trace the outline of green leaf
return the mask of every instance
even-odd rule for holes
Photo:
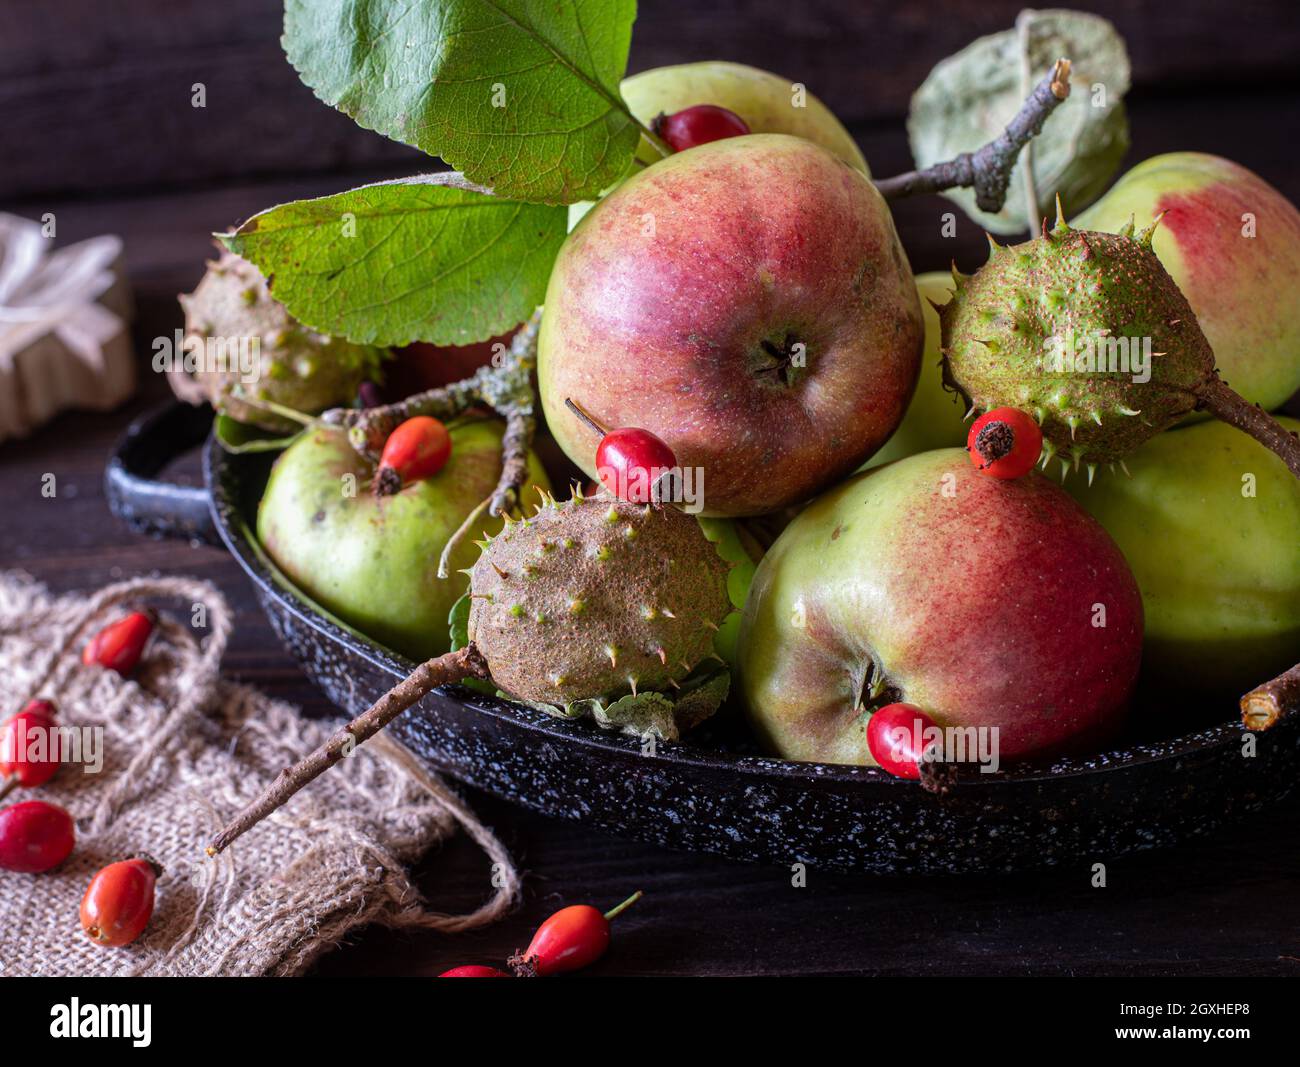
[[[469,645],[468,624],[472,600],[470,594],[467,592],[453,604],[449,613],[450,651],[457,651]],[[467,678],[457,684],[489,694],[497,694],[497,688],[485,679]]]
[[[349,115],[362,126],[436,155],[500,196],[548,204],[565,204],[593,198],[621,177],[630,164],[641,130],[619,94],[636,13],[635,0],[423,0],[286,0],[283,44],[290,62],[318,97]]]
[[[466,647],[469,643],[468,630],[468,624],[472,599],[467,591],[453,605],[449,613],[448,619],[450,638],[450,651],[454,652]]]
[[[214,422],[214,436],[225,451],[236,454],[272,451],[281,451],[288,447],[302,431],[297,431],[287,435],[267,431],[252,425],[240,422],[225,414],[218,414]]]
[[[293,202],[268,209],[221,238],[228,249],[252,261],[271,281],[274,295],[299,321],[321,332],[367,344],[402,345],[417,340],[448,345],[484,340],[506,331],[526,319],[543,300],[552,265],[566,234],[566,209],[502,200],[466,183],[461,175],[450,172],[376,184],[318,199]]]
[[[1045,10],[1026,16],[1030,89],[1061,56],[1071,60],[1071,94],[1047,119],[1040,134],[1029,143],[1037,204],[1031,217],[1054,216],[1054,196],[1059,192],[1068,215],[1073,215],[1097,198],[1115,173],[1128,147],[1128,126],[1122,100],[1130,85],[1130,66],[1124,42],[1110,22],[1090,14],[1066,10]],[[938,64],[912,98],[908,127],[913,154],[919,169],[976,149],[997,136],[1019,109],[1028,93],[1021,76],[1023,48],[1021,32],[1014,29],[978,39],[960,52]],[[1013,171],[1005,205],[996,215],[978,210],[972,189],[953,189],[944,193],[985,229],[1002,235],[1025,231],[1030,214],[1025,193],[1022,154]]]

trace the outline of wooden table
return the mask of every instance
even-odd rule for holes
[[[1108,863],[1107,888],[1092,888],[1089,856],[1075,867],[1032,876],[930,880],[857,877],[810,872],[806,888],[794,888],[787,869],[749,866],[616,840],[572,823],[552,821],[470,791],[468,800],[505,840],[528,878],[521,911],[493,928],[459,937],[367,930],[320,962],[318,974],[435,974],[457,963],[498,961],[527,942],[535,923],[559,905],[587,900],[608,907],[640,887],[647,897],[619,921],[615,950],[595,970],[606,974],[1299,974],[1300,804],[1296,799],[1196,844]],[[321,138],[310,139],[288,117],[270,131],[285,141],[277,158],[230,133],[203,148],[164,137],[153,163],[145,161],[140,115],[126,107],[71,108],[67,126],[28,106],[28,83],[0,81],[0,105],[8,88],[19,135],[29,132],[28,152],[0,183],[5,208],[33,217],[55,211],[61,243],[109,230],[127,238],[127,265],[139,300],[136,341],[142,358],[181,322],[174,295],[196,283],[210,248],[206,235],[275,202],[333,191],[415,169],[410,152],[356,149],[367,137],[305,96],[285,115],[321,115]],[[148,571],[191,574],[217,582],[237,610],[238,627],[224,665],[229,673],[319,715],[333,711],[280,649],[237,566],[219,550],[137,538],[108,514],[100,485],[105,454],[130,419],[167,393],[149,373],[130,406],[108,415],[66,415],[24,442],[0,444],[0,566],[24,568],[56,590],[86,589]],[[1278,17],[1276,33],[1257,34],[1262,5],[1246,3],[1224,29],[1237,44],[1225,45],[1198,4],[1124,26],[1148,89],[1132,97],[1133,159],[1188,146],[1240,158],[1300,202],[1294,144],[1281,135],[1300,101],[1292,80],[1280,86],[1262,80],[1288,66],[1296,31]],[[688,23],[673,22],[661,4],[645,3],[633,68],[718,52],[784,70],[764,40],[799,50],[785,65],[817,70],[817,49],[830,49],[823,93],[847,115],[878,175],[906,169],[909,160],[898,114],[928,65],[979,33],[1011,23],[1016,5],[993,5],[973,28],[953,3],[922,28],[890,5],[870,17],[854,5],[846,33],[804,44],[771,31],[787,5],[754,2],[764,28],[734,42],[694,6]],[[240,2],[202,9],[205,21],[154,23],[153,9],[136,12],[152,29],[143,43],[161,64],[131,92],[146,114],[155,85],[192,81],[191,52],[161,47],[159,37],[192,33],[234,41],[198,56],[212,85],[248,97],[280,91],[291,78],[265,65],[275,61],[272,6]],[[955,241],[940,237],[941,199],[925,198],[899,206],[899,228],[916,270],[944,269],[952,257],[969,270],[983,261],[983,235],[962,217]],[[436,908],[466,911],[482,899],[489,875],[484,858],[460,836],[423,860],[418,881]],[[890,83],[860,95],[883,77],[848,41],[892,32]],[[15,63],[54,61],[59,34],[32,24],[32,41],[13,37]],[[96,151],[109,192],[92,181],[77,146],[111,135]],[[63,2],[107,34],[110,19],[92,5]],[[117,61],[128,89],[146,73],[131,66],[129,50]],[[66,153],[41,170],[28,156],[57,150],[66,137]],[[42,498],[41,475],[57,475],[58,497]],[[264,35],[237,21],[256,6]],[[193,457],[173,472],[181,480],[198,480]],[[692,25],[699,30],[681,52],[673,35]],[[709,27],[731,43],[724,48],[703,41]],[[213,92],[214,108],[230,108],[229,97]]]

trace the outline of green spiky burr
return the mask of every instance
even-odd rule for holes
[[[297,423],[271,411],[271,404],[312,416],[332,406],[352,403],[361,382],[378,376],[382,350],[312,331],[296,321],[272,295],[265,279],[249,261],[225,251],[209,268],[193,292],[179,297],[186,319],[185,342],[188,359],[199,364],[193,374],[174,373],[169,377],[178,396],[192,403],[208,402],[220,412],[271,431],[286,432],[299,428]],[[247,367],[238,367],[236,357],[246,349],[252,356]]]
[[[671,691],[702,661],[713,656],[713,636],[731,608],[726,587],[728,567],[704,535],[697,520],[674,509],[629,504],[604,495],[592,498],[575,497],[562,503],[548,498],[531,517],[508,523],[498,535],[483,543],[483,552],[471,571],[470,639],[483,653],[496,686],[518,698],[561,705],[584,699],[615,697],[650,690]]]
[[[953,300],[940,309],[945,383],[960,390],[976,412],[1009,405],[1032,413],[1043,428],[1045,463],[1055,456],[1066,470],[1116,463],[1147,439],[1196,409],[1208,384],[1215,380],[1213,353],[1187,301],[1150,248],[1154,225],[1134,236],[1132,224],[1116,234],[1071,229],[1058,212],[1057,225],[1037,238],[1016,246],[1001,247],[990,238],[990,260],[970,278],[955,273]]]

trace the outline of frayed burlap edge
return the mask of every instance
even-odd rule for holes
[[[0,872],[0,974],[143,975],[290,975],[300,973],[352,931],[369,923],[455,932],[482,926],[507,913],[519,899],[519,877],[504,847],[446,784],[385,735],[376,738],[213,861],[201,851],[208,837],[282,767],[323,741],[328,727],[303,718],[295,707],[220,677],[218,668],[231,631],[233,613],[212,584],[184,577],[133,578],[86,596],[51,597],[43,587],[21,572],[0,572],[0,714],[11,713],[33,696],[49,697],[58,704],[60,724],[102,733],[104,766],[96,775],[69,764],[46,786],[9,799],[45,799],[66,807],[77,819],[78,847],[60,868],[39,876]],[[154,919],[138,943],[126,949],[101,949],[81,934],[76,909],[92,874],[106,863],[144,851],[164,864]],[[430,911],[406,872],[411,862],[462,826],[491,860],[493,892],[482,906],[463,916]],[[179,619],[165,613],[132,680],[80,663],[80,650],[93,630],[130,608],[159,600],[183,607]],[[199,641],[191,624],[202,617],[208,636]]]

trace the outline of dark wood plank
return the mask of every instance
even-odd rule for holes
[[[358,127],[320,102],[300,83],[279,49],[281,5],[273,0],[175,0],[161,9],[151,0],[47,0],[39,5],[7,0],[0,5],[0,112],[5,115],[5,166],[0,169],[0,200],[97,191],[204,185],[243,177],[399,164],[417,170],[425,156]],[[723,58],[771,69],[808,85],[857,133],[873,126],[897,127],[912,94],[935,63],[984,34],[1012,26],[1021,0],[930,0],[916,5],[880,0],[727,0],[706,4],[642,0],[628,68],[633,71],[691,60]],[[1099,0],[1086,6],[1114,21],[1128,41],[1134,65],[1135,95],[1252,89],[1261,97],[1298,84],[1294,58],[1300,51],[1300,27],[1287,0],[1200,0],[1156,6]],[[197,81],[207,86],[207,108],[191,108],[191,88]]]

